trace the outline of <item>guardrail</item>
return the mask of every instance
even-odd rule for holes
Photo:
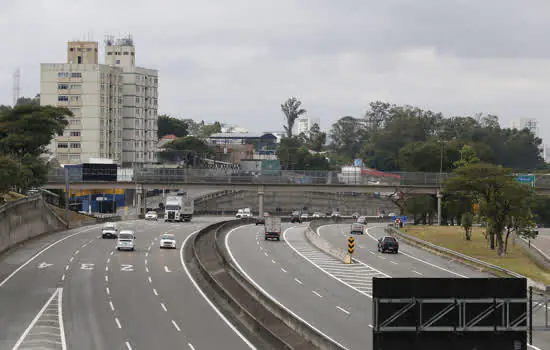
[[[200,231],[194,239],[193,244],[193,253],[201,274],[216,291],[223,296],[224,300],[231,305],[236,313],[235,317],[245,324],[250,331],[256,335],[260,334],[268,343],[266,348],[289,349],[344,349],[321,335],[315,330],[276,303],[253,286],[230,261],[223,242],[225,235],[229,229],[252,222],[248,220],[233,220],[212,225]]]
[[[545,291],[548,289],[542,283],[534,281],[518,273],[464,254],[455,251],[444,247],[442,247],[407,234],[390,226],[385,229],[387,234],[396,235],[409,242],[411,242],[415,245],[435,252],[455,259],[458,262],[477,268],[481,268],[489,272],[516,278],[523,278],[527,279],[529,285],[540,291]]]

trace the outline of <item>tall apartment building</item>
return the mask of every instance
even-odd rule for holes
[[[298,135],[301,133],[308,135],[310,130],[313,126],[314,124],[318,124],[320,127],[320,119],[318,118],[313,118],[305,116],[303,117],[299,117],[295,122],[293,129],[293,135]]]
[[[69,119],[69,125],[63,135],[55,138],[50,145],[49,149],[62,164],[75,164],[87,162],[92,158],[109,158],[123,166],[137,166],[154,162],[157,130],[158,102],[158,71],[135,66],[135,49],[131,37],[116,40],[110,39],[106,40],[105,64],[98,64],[98,42],[68,42],[67,63],[41,64],[41,104],[68,107],[75,115]]]
[[[520,118],[519,120],[515,120],[511,122],[511,128],[522,129],[526,128],[533,133],[535,137],[543,139],[542,138],[541,128],[537,119],[533,118]],[[550,154],[548,152],[548,148],[544,142],[539,146],[542,152],[542,156],[547,163],[550,159],[549,158]]]

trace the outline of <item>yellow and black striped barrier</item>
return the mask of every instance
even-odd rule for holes
[[[349,237],[348,240],[348,254],[345,261],[346,264],[350,264],[352,263],[352,259],[351,258],[354,252],[355,242],[355,241],[354,237]]]

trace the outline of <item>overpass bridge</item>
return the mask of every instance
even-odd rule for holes
[[[142,168],[138,169],[103,169],[62,168],[51,170],[48,175],[47,182],[43,187],[47,189],[69,189],[73,190],[96,189],[136,189],[138,194],[138,203],[144,202],[143,191],[154,189],[176,189],[184,187],[188,188],[245,191],[258,192],[259,208],[263,213],[263,195],[265,191],[278,192],[375,193],[433,194],[437,195],[445,179],[453,175],[449,173],[430,173],[408,172],[381,173],[369,175],[356,174],[344,175],[334,171],[318,171],[298,170],[278,171],[267,174],[257,174],[231,169]],[[539,194],[550,194],[550,175],[529,175],[530,183]]]

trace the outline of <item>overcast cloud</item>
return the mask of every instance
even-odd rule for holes
[[[130,32],[135,39],[137,65],[160,70],[160,112],[193,119],[216,120],[239,125],[254,131],[279,130],[284,119],[279,106],[287,97],[296,96],[302,100],[310,116],[321,118],[322,128],[328,128],[338,117],[346,115],[361,116],[371,101],[380,99],[399,104],[411,104],[452,115],[462,115],[483,112],[499,115],[502,124],[508,127],[511,120],[524,116],[539,118],[545,130],[550,124],[547,112],[550,108],[550,47],[547,36],[550,31],[550,0],[513,1],[445,0],[294,0],[208,0],[196,1],[174,0],[95,0],[1,0],[0,5],[0,104],[12,104],[12,74],[18,66],[22,70],[21,95],[32,96],[39,92],[39,62],[65,62],[66,41],[73,39],[103,40],[105,34],[122,35]]]

